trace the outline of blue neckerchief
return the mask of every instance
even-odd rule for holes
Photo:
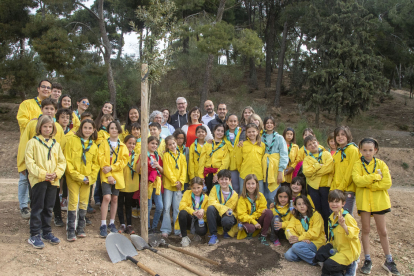
[[[172,158],[174,159],[175,163],[175,168],[178,169],[179,169],[178,162],[178,160],[180,156],[180,152],[178,149],[177,153],[178,151],[178,155],[176,159],[170,151],[168,151]]]
[[[181,151],[181,154],[185,154],[185,151],[186,147],[184,144],[182,147],[181,145],[182,149],[182,152],[179,145],[178,147],[177,145],[177,149],[180,153]]]
[[[215,150],[215,144],[216,144],[214,140],[212,146],[212,151],[209,156],[210,156],[211,158],[214,153],[225,145],[225,141],[223,139],[221,143]]]
[[[141,137],[137,139],[137,144],[139,142],[140,144],[141,140]]]
[[[81,117],[78,111],[79,110],[75,110],[74,112],[76,116],[77,116],[80,121]]]
[[[90,149],[93,143],[92,139],[89,140],[87,148],[85,150],[85,142],[84,138],[80,138],[81,143],[82,147],[82,160],[86,166],[86,151],[87,153]]]
[[[317,158],[313,155],[315,154],[310,154],[310,156],[311,156],[316,160],[319,162],[317,163],[321,163],[323,150],[321,149],[319,149],[318,152],[318,156]]]
[[[50,160],[51,158],[51,151],[56,142],[56,141],[54,138],[52,144],[50,147],[46,145],[43,141],[36,136],[33,137],[33,138],[40,142],[43,145],[48,149],[48,159],[46,160]]]
[[[194,193],[191,193],[192,205],[192,206],[194,210],[198,210],[201,209],[203,201],[204,201],[204,195],[202,192],[200,196],[200,200],[199,204],[196,204],[195,201],[195,197]]]
[[[365,165],[365,159],[362,155],[361,160],[362,164],[365,170],[368,174],[371,174],[370,171],[369,173]],[[375,173],[376,169],[377,161],[375,157],[373,158],[375,162],[373,171],[372,173]]]
[[[42,109],[41,104],[38,99],[38,97],[35,97],[34,99],[39,107],[41,109]]]
[[[104,131],[108,132],[107,128],[105,126],[101,126],[100,129],[100,130],[104,130]]]
[[[278,214],[282,221],[283,221],[283,217],[287,216],[290,212],[290,210],[291,209],[287,208],[287,212],[286,213],[282,215],[277,208],[277,204],[275,203],[274,202],[275,207],[274,208],[277,214]]]
[[[233,142],[230,138],[230,130],[227,130],[226,133],[226,137],[229,142],[230,140],[231,145],[234,146],[235,141],[236,141],[239,129],[239,127],[236,127],[234,134],[234,140]]]
[[[216,191],[217,197],[220,203],[220,204],[225,205],[230,198],[232,197],[233,191],[232,186],[229,186],[230,191],[230,195],[229,196],[224,202],[225,203],[222,203],[221,190],[221,186],[219,184],[215,184],[217,185],[213,185],[216,187]]]
[[[157,151],[155,151],[154,154],[156,158],[156,161],[159,162],[159,156]],[[156,168],[158,175],[161,175],[160,171],[157,169]],[[150,160],[150,153],[148,152],[147,151],[147,155]]]
[[[199,161],[200,156],[201,152],[198,152],[197,147],[198,143],[198,139],[195,139],[195,143],[194,141],[195,145],[195,152],[198,156],[197,161]]]
[[[341,152],[341,163],[345,157],[346,159],[346,156],[345,151],[348,146],[353,145],[358,148],[358,147],[355,143],[351,142],[352,143],[349,143],[345,146],[342,148],[338,147],[336,152],[335,154],[339,152],[340,150]]]
[[[120,142],[119,138],[117,142],[118,143],[117,152],[115,152],[115,151],[112,147],[110,142],[110,138],[108,138],[107,141],[109,145],[110,149],[110,151],[111,153],[116,155],[115,161],[111,164],[115,164],[117,161],[120,148]]]
[[[247,198],[251,205],[251,210],[250,215],[252,215],[256,210],[256,203],[252,200],[248,194],[247,193]]]
[[[310,218],[306,218],[308,217],[304,218],[302,217],[300,220],[301,223],[303,228],[304,228],[304,229],[306,233],[309,229],[309,226]]]
[[[334,240],[334,235],[333,230],[339,225],[338,220],[333,226],[332,223],[330,217],[328,223],[329,227],[328,242],[331,242],[329,241]],[[350,213],[346,210],[344,210],[342,214],[344,218],[347,214],[348,214]]]
[[[68,132],[69,134],[70,128],[68,127],[67,126],[65,130],[64,131],[65,136]]]
[[[131,176],[132,180],[134,177],[134,173],[137,171],[135,171],[133,166],[134,166],[135,153],[134,150],[132,150],[131,155],[132,155],[131,158],[131,162],[128,162],[127,166],[130,168],[131,172]]]
[[[273,131],[273,135],[272,142],[270,145],[271,146],[268,146],[266,138],[267,134],[264,132],[262,137],[263,139],[263,141],[266,147],[266,152],[270,154],[271,152],[271,150],[276,140],[276,136],[277,132]]]

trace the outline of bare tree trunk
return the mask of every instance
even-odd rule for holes
[[[402,73],[401,64],[400,62],[399,71],[399,89],[402,89]]]
[[[142,55],[143,45],[143,29],[144,28],[140,29],[140,35],[139,50],[139,54],[140,60],[142,63],[142,57],[143,53]]]
[[[270,1],[270,5],[265,33],[266,47],[265,49],[266,53],[266,58],[265,81],[265,87],[267,88],[271,87],[271,83],[272,63],[273,52],[275,41],[275,27],[276,9],[274,1]]]
[[[122,54],[123,44],[124,29],[122,28],[121,27],[121,32],[118,44],[119,44],[119,47],[117,57],[118,61],[120,59]]]
[[[22,59],[24,58],[24,46],[25,44],[24,39],[20,39],[20,43],[19,58]],[[19,95],[22,100],[22,101],[26,100],[26,98],[25,91],[23,90],[24,88],[20,86],[18,90]]]
[[[275,97],[274,104],[276,107],[280,107],[280,103],[281,89],[283,77],[283,71],[284,57],[286,48],[287,32],[287,21],[285,21],[284,26],[283,32],[283,36],[281,48],[279,56],[278,65],[278,73],[276,87],[276,93]]]

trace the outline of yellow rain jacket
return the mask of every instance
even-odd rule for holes
[[[375,161],[373,158],[369,164],[365,166],[369,173],[366,172],[360,160],[355,163],[352,174],[353,180],[356,186],[356,197],[357,211],[376,212],[385,210],[391,208],[391,204],[388,192],[392,185],[391,175],[390,174],[389,169],[385,162],[377,158],[376,159],[376,168],[375,165]],[[380,169],[383,176],[383,179],[378,173],[377,169]],[[375,166],[375,173],[374,171]]]
[[[198,144],[197,145],[197,150],[196,152],[195,146],[196,146],[195,142],[193,143],[192,143],[189,149],[189,157],[188,170],[189,178],[190,180],[197,176],[198,177],[204,178],[204,176],[203,175],[199,175],[199,161],[201,154],[202,149],[205,144],[202,146]]]
[[[291,234],[298,237],[299,242],[304,240],[308,240],[312,242],[316,246],[317,250],[322,246],[326,244],[326,239],[324,229],[324,222],[322,216],[315,210],[313,214],[309,221],[309,228],[307,232],[302,225],[301,221],[296,218],[293,215],[291,220],[290,220],[286,230],[290,230]]]
[[[334,165],[333,163],[333,159],[329,151],[323,151],[320,164],[317,159],[319,154],[313,154],[311,153],[307,156],[305,158],[303,162],[303,168],[302,166],[303,173],[306,177],[306,181],[308,185],[312,187],[313,189],[317,190],[321,187],[330,187],[332,181]]]
[[[263,180],[263,174],[262,161],[265,151],[265,144],[262,142],[259,147],[256,141],[255,145],[248,139],[243,142],[243,147],[237,147],[236,152],[236,161],[238,170],[242,179],[243,179],[249,174],[255,174],[258,180]]]
[[[179,207],[179,211],[184,210],[190,215],[192,216],[193,212],[195,211],[193,206],[192,197],[192,191],[190,190],[186,190],[188,191],[185,191],[180,202]],[[207,222],[206,213],[207,215],[208,201],[208,196],[202,194],[204,198],[203,199],[201,203],[201,207],[204,211],[204,221]],[[175,230],[180,230],[179,222],[178,219],[178,215],[174,225]]]
[[[234,146],[225,134],[224,140],[226,143],[228,150],[229,150],[230,160],[229,170],[233,171],[236,170],[237,170],[236,155],[236,150],[235,150],[238,146],[240,136],[242,132],[242,130],[239,126],[238,129],[237,134],[235,137],[234,142]]]
[[[299,162],[304,161],[304,158],[311,153],[307,150],[305,152],[305,149],[303,145],[298,151],[296,156],[295,165],[296,166]],[[318,147],[324,151],[326,151],[326,150],[323,146],[319,144],[319,146]]]
[[[296,144],[292,144],[292,146],[291,150],[289,154],[289,162],[287,167],[290,167],[295,168],[297,164],[296,161],[297,156],[299,149],[298,145]],[[289,183],[291,183],[292,179],[292,176],[293,172],[285,176],[285,181]]]
[[[140,180],[138,172],[136,170],[136,166],[139,156],[138,154],[134,152],[134,158],[132,161],[132,153],[130,153],[128,160],[128,162],[123,171],[125,183],[125,188],[119,191],[122,192],[132,193],[138,190],[139,190],[139,186]]]
[[[65,134],[60,143],[61,145],[62,150],[65,155],[65,148],[66,144],[68,141],[69,140],[75,135],[72,131],[69,131],[69,132]]]
[[[79,128],[81,123],[80,120],[76,114],[74,110],[73,112],[72,117],[72,122],[73,126],[71,130],[74,133],[76,133]]]
[[[162,160],[163,162],[163,171],[164,169],[163,178],[163,184],[164,188],[173,191],[178,191],[176,184],[177,181],[181,182],[181,192],[184,188],[184,184],[186,179],[187,172],[187,168],[186,157],[178,151],[174,154],[169,151],[164,153]],[[177,162],[173,159],[178,158]],[[176,166],[177,163],[178,168]]]
[[[273,153],[269,155],[269,154],[265,153],[263,156],[262,161],[264,181],[268,183],[268,189],[272,192],[277,189],[279,185],[277,182],[277,177],[279,172],[279,168],[280,154],[278,153]],[[282,184],[285,180],[284,174],[282,178]],[[269,159],[269,163],[267,166],[267,159]],[[266,176],[267,174],[267,178],[266,180]]]
[[[51,173],[55,172],[57,176],[55,180],[50,183],[54,186],[59,186],[59,180],[63,175],[65,171],[66,167],[66,161],[62,151],[59,143],[57,142],[54,144],[51,150],[50,159],[48,160],[49,149],[40,142],[34,138],[31,138],[27,144],[25,155],[25,163],[27,167],[29,174],[28,178],[31,186],[32,187],[38,183],[45,181],[46,173]],[[50,139],[46,142],[45,138],[39,134],[38,139],[42,141],[49,147],[53,144],[54,139]]]
[[[37,118],[42,114],[41,107],[41,100],[37,97],[39,104],[39,106],[35,99],[29,99],[22,102],[19,107],[18,112],[16,117],[20,128],[20,134],[22,135],[27,125],[32,119]]]
[[[198,174],[200,177],[204,178],[204,168],[210,168],[210,167],[218,169],[216,174],[220,171],[229,168],[230,162],[230,157],[229,150],[226,144],[224,146],[217,150],[211,155],[212,151],[213,151],[213,147],[211,143],[205,143],[202,149],[201,154],[199,161],[199,165]],[[221,144],[221,141],[218,145],[214,145],[216,150]]]
[[[256,210],[251,214],[252,209],[252,205],[247,197],[245,199],[242,195],[239,199],[237,205],[237,217],[241,223],[248,223],[254,225],[258,223],[257,221],[261,216],[264,210],[267,209],[267,203],[266,199],[263,194],[259,192],[258,197],[255,202]],[[246,232],[243,228],[242,230],[238,230],[237,239],[243,239],[248,236]],[[259,232],[260,234],[261,229],[256,229],[252,236],[256,236]]]
[[[345,150],[346,157],[341,162],[341,152],[339,151],[336,152],[333,157],[334,161],[334,172],[333,179],[331,185],[331,190],[339,189],[339,190],[351,192],[356,192],[356,187],[353,181],[352,176],[352,172],[354,164],[360,159],[361,155],[358,148],[353,145],[349,145]]]
[[[282,207],[280,206],[274,206],[276,207],[272,208],[273,216],[274,216],[278,215],[281,219],[282,223],[282,229],[286,229],[288,225],[290,220],[291,220],[292,216],[291,212],[289,210],[289,203],[286,204],[286,205]]]
[[[97,146],[100,146],[101,143],[105,141],[110,137],[109,133],[105,130],[101,129],[102,130],[99,130],[97,134],[98,134],[97,137],[96,142],[95,142]],[[121,138],[120,141],[122,141]]]

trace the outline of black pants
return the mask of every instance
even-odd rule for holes
[[[323,262],[322,275],[330,275],[335,276],[344,275],[344,271],[348,268],[348,266],[340,264],[331,259],[331,255],[329,251],[333,248],[332,244],[329,243],[325,245],[321,247],[320,247],[315,256],[313,262],[315,263],[319,262]]]
[[[236,218],[233,215],[229,216],[225,215],[227,214],[223,214],[223,216],[220,216],[219,212],[217,210],[214,206],[209,206],[207,210],[207,217],[208,227],[211,235],[217,235],[217,226],[222,226],[224,230],[224,232],[228,232],[237,222]]]
[[[56,197],[54,206],[53,211],[55,219],[56,217],[60,217],[60,218],[62,217],[61,212],[61,207],[59,193],[60,188],[59,187],[55,187],[57,188],[56,195]]]
[[[332,212],[330,209],[328,200],[328,196],[330,189],[329,187],[321,187],[317,190],[308,185],[308,192],[315,206],[315,208],[321,215],[324,221],[324,230],[327,238],[328,236],[328,221],[329,217]]]
[[[125,213],[126,217],[127,225],[132,225],[132,203],[133,199],[132,199],[134,192],[130,193],[126,192],[119,192],[118,201],[118,209],[117,209],[119,221],[120,221],[120,224],[125,224],[123,209],[125,204]]]
[[[62,179],[61,183],[62,187],[62,198],[67,198],[68,196],[68,189],[67,185],[66,178],[65,174],[64,174],[61,179]]]
[[[207,194],[208,196],[212,188],[215,184],[219,184],[217,183],[213,183],[213,176],[215,176],[211,173],[212,174],[208,174],[205,179],[205,183],[207,188]]]
[[[183,238],[187,236],[187,230],[190,230],[192,225],[191,226],[192,220],[192,216],[188,214],[188,212],[182,209],[179,213],[178,217],[180,228],[180,230]],[[200,236],[205,236],[207,232],[207,229],[206,222],[203,227],[199,227],[198,220],[199,219],[195,218],[195,224],[194,222],[195,229],[195,233]]]
[[[275,229],[274,224],[276,216],[273,216],[270,226],[271,228],[270,238],[269,238],[271,242],[277,241],[276,240],[276,239],[283,240],[281,239],[285,240],[286,239],[285,230],[281,228],[277,230]]]
[[[31,236],[38,235],[42,229],[43,236],[51,232],[51,225],[52,211],[55,203],[57,190],[56,186],[52,186],[50,182],[44,181],[45,182],[40,182],[34,185],[31,190],[31,205],[32,207],[30,221],[30,232]]]

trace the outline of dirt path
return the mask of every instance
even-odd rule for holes
[[[20,218],[17,196],[17,179],[0,179],[0,242],[1,262],[8,265],[2,266],[2,275],[146,275],[128,261],[112,265],[106,252],[104,239],[98,238],[99,220],[99,211],[91,216],[93,224],[86,227],[87,238],[70,243],[65,240],[65,228],[53,227],[53,232],[63,241],[57,246],[48,245],[42,250],[33,249],[27,242],[29,234],[28,227],[28,221]],[[192,244],[188,250],[207,257],[218,258],[227,262],[226,266],[213,269],[210,265],[205,264],[196,259],[168,249],[159,250],[175,257],[184,262],[197,267],[208,275],[309,275],[320,275],[320,268],[310,266],[302,262],[298,263],[290,263],[284,260],[283,254],[288,248],[287,242],[277,248],[270,246],[270,248],[260,245],[256,239],[250,241],[224,240],[219,237],[220,243],[216,246],[209,247],[205,244]],[[414,223],[407,215],[414,213],[414,205],[412,201],[414,189],[406,187],[396,187],[390,191],[392,206],[392,212],[386,217],[392,252],[400,270],[404,276],[414,272],[414,233],[408,229],[413,229]],[[179,275],[188,276],[193,274],[162,258],[146,251],[140,251],[136,258],[143,263],[162,275]],[[373,262],[374,266],[372,275],[386,275],[381,266],[384,258],[374,223],[372,222],[371,242]],[[258,259],[266,259],[262,269],[256,266]],[[170,238],[169,242],[178,246],[179,238]],[[139,220],[133,219],[134,228],[139,229]],[[230,266],[235,268],[233,274],[226,274]],[[253,267],[258,273],[252,273]],[[252,254],[246,254],[246,249]]]

